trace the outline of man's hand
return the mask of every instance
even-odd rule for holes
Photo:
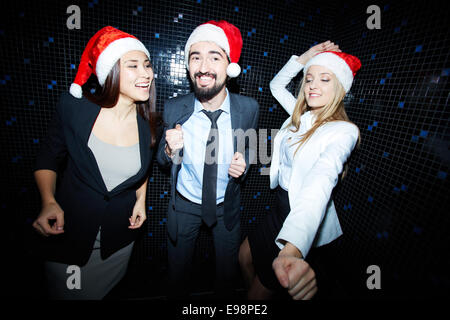
[[[180,124],[177,124],[175,128],[174,129],[170,129],[166,131],[166,152],[168,156],[172,158],[177,150],[182,149],[184,145],[183,135],[182,128]]]
[[[236,178],[240,177],[244,172],[246,167],[246,163],[244,158],[242,154],[238,152],[236,152],[233,157],[228,171],[228,174],[233,177]]]

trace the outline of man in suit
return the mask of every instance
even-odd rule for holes
[[[241,240],[240,229],[240,184],[247,174],[250,163],[254,163],[256,158],[256,142],[249,143],[248,135],[243,134],[253,130],[255,138],[259,115],[259,105],[254,99],[229,93],[226,86],[229,77],[237,77],[241,71],[238,62],[242,46],[242,38],[239,30],[233,24],[223,21],[210,21],[197,27],[190,36],[185,47],[185,61],[194,90],[192,93],[169,100],[165,103],[163,116],[166,127],[161,140],[157,156],[158,162],[164,166],[171,166],[171,197],[168,210],[168,254],[170,295],[174,297],[185,296],[188,292],[188,282],[196,240],[200,227],[204,223],[211,229],[214,241],[216,260],[216,291],[223,296],[231,293],[239,271],[238,254]]]

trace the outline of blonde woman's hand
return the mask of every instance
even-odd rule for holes
[[[50,202],[43,205],[42,209],[39,215],[32,225],[40,234],[46,237],[50,235],[56,235],[64,233],[64,212],[58,204],[57,202]],[[52,220],[56,220],[51,226],[49,221],[54,221]]]
[[[318,44],[312,47],[300,56],[296,60],[303,65],[307,65],[305,64],[313,57],[317,54],[324,51],[333,51],[342,52],[340,51],[339,46],[328,40],[328,41]]]
[[[143,202],[137,201],[133,209],[133,211],[132,215],[129,219],[130,223],[129,229],[137,229],[141,227],[143,223],[146,219],[146,217],[145,202]]]

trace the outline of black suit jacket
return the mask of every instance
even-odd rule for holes
[[[165,102],[163,117],[165,128],[159,146],[157,156],[158,163],[163,166],[171,166],[170,174],[171,188],[171,199],[168,210],[168,219],[167,223],[169,236],[175,242],[177,238],[177,220],[174,202],[178,173],[181,168],[181,159],[176,156],[173,161],[165,154],[165,133],[167,129],[172,129],[178,124],[182,124],[187,121],[194,111],[195,95],[192,93],[186,95],[171,99]],[[249,169],[250,165],[256,158],[256,144],[251,144],[249,139],[241,135],[234,135],[233,143],[234,151],[243,153],[246,161],[246,169],[242,176],[237,179],[231,177],[225,191],[224,204],[224,220],[226,228],[230,231],[240,220],[240,184],[245,177]],[[230,93],[230,106],[231,124],[233,130],[241,129],[245,131],[249,129],[257,129],[259,117],[259,104],[252,98]],[[243,146],[244,150],[238,150],[238,146]],[[238,141],[238,136],[243,139]]]
[[[39,247],[45,259],[70,264],[84,265],[88,261],[100,226],[101,226],[101,255],[104,260],[118,250],[131,243],[136,237],[138,230],[128,229],[130,217],[136,201],[136,191],[147,179],[153,151],[150,149],[151,135],[148,122],[138,114],[137,119],[139,138],[141,165],[139,172],[108,192],[100,172],[94,155],[87,144],[94,124],[101,109],[98,105],[92,103],[85,98],[79,99],[75,98],[68,93],[62,93],[53,118],[49,125],[47,138],[43,141],[37,157],[35,170],[46,169],[58,172],[58,183],[54,197],[64,212],[64,234],[45,238]],[[64,163],[64,170],[60,170]]]

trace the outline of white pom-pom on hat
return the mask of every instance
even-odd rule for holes
[[[81,97],[82,99],[82,90],[81,86],[75,83],[72,83],[69,91],[72,95],[73,96],[80,99]]]
[[[241,67],[236,63],[230,63],[228,66],[226,71],[228,76],[232,78],[233,78],[237,77],[240,73],[241,71]]]

